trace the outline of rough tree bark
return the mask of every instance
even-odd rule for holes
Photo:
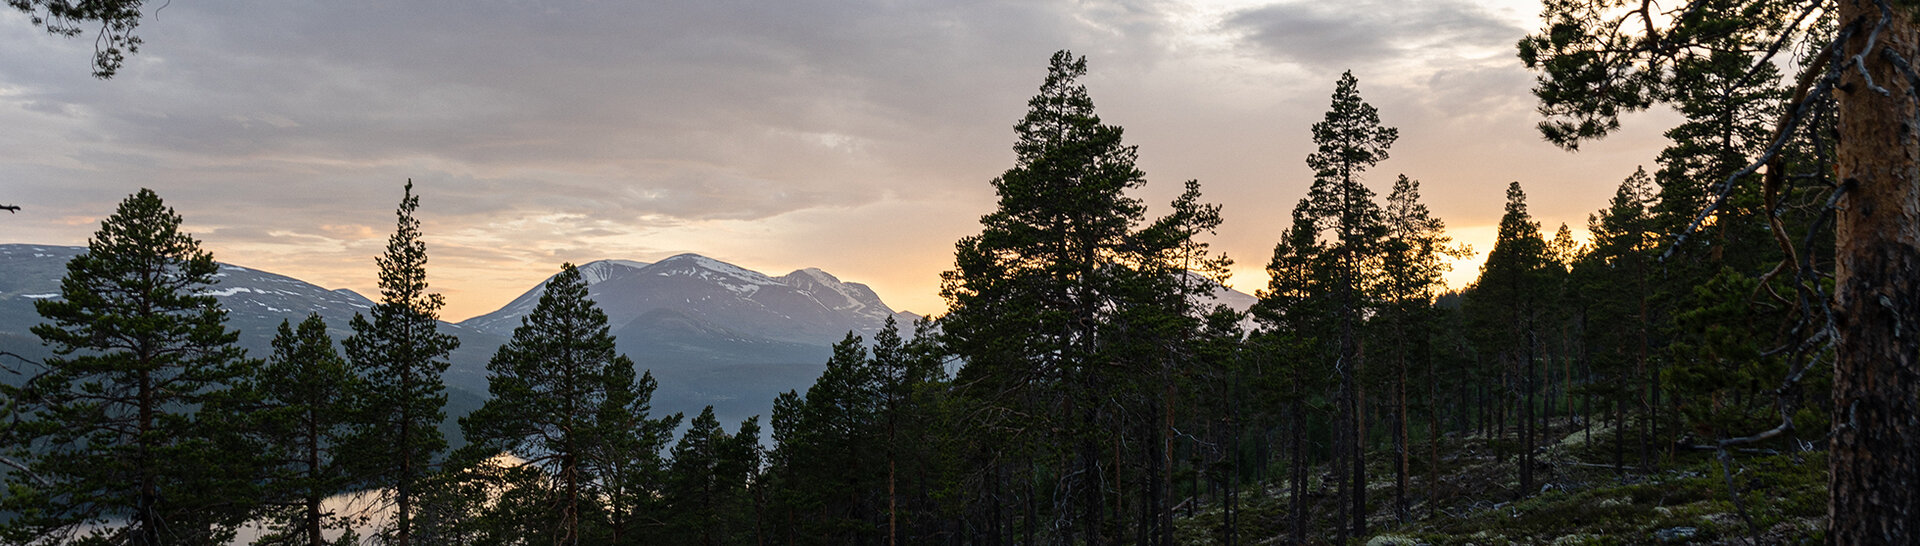
[[[1911,8],[1860,0],[1838,1],[1839,22],[1859,21],[1862,31],[1853,33],[1843,49],[1856,68],[1844,71],[1838,91],[1838,166],[1842,195],[1836,223],[1836,282],[1834,300],[1840,338],[1834,365],[1834,427],[1830,447],[1830,517],[1828,537],[1832,544],[1914,544],[1920,535],[1920,410],[1915,400],[1920,387],[1920,267],[1920,132],[1915,131],[1920,115],[1912,71],[1903,74],[1896,66],[1920,60],[1920,42]]]

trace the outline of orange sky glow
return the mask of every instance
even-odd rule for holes
[[[1118,6],[1099,3],[812,3],[747,12],[719,5],[339,3],[288,5],[211,0],[176,5],[141,27],[147,45],[113,81],[87,78],[90,42],[47,37],[14,12],[0,16],[0,202],[24,207],[3,219],[0,243],[83,244],[118,200],[144,186],[158,191],[219,260],[376,295],[374,257],[383,249],[404,180],[415,181],[430,255],[429,280],[448,300],[442,317],[455,321],[495,310],[569,261],[654,260],[689,251],[775,275],[811,266],[872,287],[895,309],[940,314],[939,273],[951,266],[952,249],[995,205],[990,180],[1012,164],[1013,127],[1044,75],[1047,55],[1062,47],[1089,57],[1087,86],[1105,123],[1123,126],[1149,182],[1139,195],[1157,215],[1189,179],[1200,180],[1206,200],[1223,204],[1225,223],[1210,242],[1236,261],[1230,285],[1249,294],[1265,285],[1264,263],[1311,180],[1309,126],[1321,117],[1339,72],[1351,69],[1384,123],[1401,130],[1391,158],[1366,175],[1378,194],[1401,172],[1422,182],[1424,200],[1478,256],[1457,261],[1447,280],[1455,288],[1470,283],[1492,242],[1507,182],[1520,180],[1546,235],[1563,222],[1584,237],[1586,220],[1637,165],[1651,168],[1676,114],[1660,110],[1628,116],[1622,132],[1570,154],[1539,139],[1529,74],[1513,54],[1513,42],[1538,27],[1536,3],[1522,1],[1372,0],[1348,3],[1168,0]]]

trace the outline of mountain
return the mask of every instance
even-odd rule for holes
[[[368,311],[374,302],[348,289],[331,290],[289,277],[221,262],[213,287],[205,293],[216,297],[228,312],[228,328],[240,331],[240,343],[254,359],[271,355],[271,342],[282,319],[298,322],[310,313],[321,314],[336,342],[351,334],[349,322],[356,313]],[[37,300],[58,297],[67,262],[86,249],[81,247],[15,244],[0,244],[0,350],[36,360],[52,355],[29,330],[42,321],[32,303]],[[505,338],[443,322],[442,329],[462,339],[462,347],[453,354],[445,379],[449,387],[448,422],[477,408],[486,397],[485,364]],[[20,368],[10,358],[0,366],[0,382],[16,383],[23,377],[5,370]],[[445,430],[458,430],[450,425]]]
[[[682,254],[652,263],[624,260],[599,260],[578,267],[589,284],[589,295],[607,314],[619,349],[659,381],[653,405],[656,411],[694,414],[711,404],[720,418],[733,424],[752,415],[768,416],[773,397],[788,390],[806,390],[824,369],[831,347],[850,331],[870,341],[889,316],[910,332],[917,315],[894,311],[865,284],[846,282],[820,269],[801,269],[775,277],[695,254]],[[374,303],[351,290],[331,290],[283,275],[222,263],[211,293],[229,310],[229,326],[241,332],[241,343],[256,359],[270,355],[270,341],[281,320],[300,321],[307,313],[320,313],[337,341],[349,335],[348,320]],[[41,321],[31,302],[57,296],[67,260],[85,250],[79,247],[0,244],[0,350],[36,359],[50,355],[28,329]],[[463,340],[444,379],[449,387],[449,421],[476,408],[487,395],[486,362],[537,303],[547,281],[540,282],[498,310],[454,324],[441,323],[441,329]],[[1243,311],[1254,299],[1243,293],[1224,289],[1196,304],[1223,304]],[[4,372],[13,362],[0,362],[0,381],[17,381],[19,376]]]
[[[870,341],[889,316],[909,331],[918,315],[895,312],[864,284],[845,282],[819,269],[807,268],[776,277],[695,254],[681,254],[652,263],[623,260],[601,260],[578,266],[589,285],[589,295],[607,315],[619,349],[659,381],[654,408],[693,414],[710,403],[722,419],[735,422],[752,415],[767,415],[775,395],[788,390],[805,390],[824,368],[831,346],[851,331]],[[542,281],[498,310],[460,322],[461,327],[507,338],[536,304],[547,281]]]
[[[767,415],[776,394],[792,389],[805,390],[823,369],[832,345],[851,331],[870,339],[890,315],[909,330],[917,316],[893,311],[866,285],[845,282],[819,269],[802,269],[776,278],[694,254],[683,254],[652,263],[623,260],[600,260],[579,267],[590,284],[589,293],[607,313],[621,350],[660,381],[654,400],[655,411],[693,414],[712,404],[721,418],[735,422],[753,415]],[[256,359],[271,354],[271,340],[281,320],[299,321],[309,313],[320,313],[337,342],[350,334],[349,320],[374,305],[368,298],[349,290],[331,290],[283,275],[222,262],[215,285],[208,290],[229,312],[229,327],[241,331],[240,343]],[[51,354],[28,329],[42,321],[32,305],[35,300],[57,297],[66,262],[86,249],[81,247],[0,244],[0,350],[36,360]],[[477,407],[487,394],[485,363],[534,307],[545,285],[544,280],[499,310],[455,324],[441,323],[441,329],[463,340],[444,378],[449,388],[449,421]],[[0,381],[17,382],[22,376],[2,371],[18,363],[9,361],[0,371]]]
[[[866,335],[876,332],[889,315],[909,326],[918,316],[894,312],[865,284],[844,282],[820,269],[808,268],[775,277],[695,254],[681,254],[653,263],[619,260],[599,260],[578,267],[589,284],[589,294],[605,312],[617,333],[634,320],[658,310],[672,310],[686,319],[733,330],[743,335],[767,340],[808,344],[831,344],[850,330]],[[547,281],[542,281],[499,310],[460,322],[462,326],[507,337],[536,303]]]

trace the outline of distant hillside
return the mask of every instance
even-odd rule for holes
[[[653,263],[624,260],[601,260],[579,266],[589,285],[589,294],[608,315],[619,349],[660,382],[653,404],[657,411],[694,414],[707,405],[715,406],[717,415],[731,424],[753,415],[767,415],[777,393],[808,388],[823,369],[832,345],[851,331],[869,340],[891,316],[909,333],[918,315],[895,311],[865,284],[845,281],[812,267],[775,277],[695,254],[682,254]],[[337,341],[349,335],[348,320],[372,306],[370,299],[349,290],[331,290],[287,276],[224,263],[211,291],[229,311],[229,326],[241,332],[241,343],[255,358],[270,355],[272,337],[281,320],[298,321],[309,313],[320,313]],[[38,359],[50,355],[28,329],[41,321],[33,306],[34,300],[55,297],[68,260],[85,249],[80,247],[0,244],[0,350]],[[498,310],[441,328],[463,340],[444,379],[450,387],[450,419],[477,407],[486,396],[486,362],[537,303],[545,280]],[[1221,291],[1210,302],[1244,310],[1253,297],[1234,291]],[[0,381],[18,381],[18,376],[0,372]]]
[[[621,349],[659,380],[654,406],[658,411],[695,413],[708,404],[729,422],[767,413],[776,394],[809,386],[824,367],[830,345],[851,330],[870,338],[888,316],[896,316],[907,329],[918,316],[894,312],[865,285],[846,283],[823,271],[808,269],[773,277],[688,253],[653,264],[622,260],[597,261],[580,267],[591,284],[590,293],[609,314]],[[332,290],[282,275],[224,263],[210,292],[229,310],[229,326],[241,332],[241,344],[254,358],[270,355],[272,337],[282,320],[299,321],[309,313],[320,313],[337,342],[350,334],[349,320],[374,302],[349,290]],[[83,247],[0,244],[0,350],[35,359],[51,356],[29,329],[42,321],[32,305],[35,300],[57,297],[66,262],[83,251]],[[463,340],[444,379],[450,387],[449,420],[470,411],[486,398],[486,362],[537,302],[544,281],[501,309],[457,324],[442,323],[442,329]],[[22,376],[0,371],[0,381],[17,382]]]
[[[351,334],[349,323],[354,314],[368,310],[374,302],[348,289],[331,290],[283,275],[222,263],[215,284],[209,292],[229,311],[228,327],[240,331],[240,343],[254,358],[264,358],[271,354],[271,341],[282,319],[298,322],[310,313],[318,313],[325,319],[336,342]],[[42,321],[32,304],[35,300],[58,297],[60,280],[68,260],[84,251],[84,247],[14,244],[0,244],[0,350],[36,359],[52,355],[29,330]],[[486,396],[485,363],[506,338],[443,323],[442,330],[460,337],[463,346],[452,355],[452,362],[445,379],[449,387],[449,432],[456,429],[450,422],[478,407]],[[21,376],[0,371],[0,382],[17,382]]]
[[[805,390],[823,369],[832,345],[851,331],[870,340],[889,316],[896,318],[903,330],[910,330],[917,315],[895,312],[864,284],[845,282],[824,271],[810,268],[775,277],[695,254],[682,254],[653,263],[624,260],[601,260],[578,266],[589,285],[589,296],[606,312],[619,348],[642,368],[652,371],[660,384],[654,408],[693,414],[711,403],[723,421],[736,422],[752,415],[766,415],[776,394],[790,390]],[[500,309],[459,323],[463,327],[507,338],[536,304],[547,281],[540,282]]]

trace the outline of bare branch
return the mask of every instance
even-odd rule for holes
[[[39,475],[23,464],[11,458],[0,454],[0,464],[16,469],[20,473],[44,487],[50,488],[53,487],[53,483],[45,477]]]
[[[1773,141],[1759,158],[1728,177],[1722,184],[1713,202],[1702,210],[1687,227],[1677,234],[1673,243],[1659,258],[1663,262],[1672,256],[1700,226],[1722,206],[1730,196],[1738,179],[1753,173],[1763,165],[1773,164],[1769,169],[1769,180],[1777,182],[1775,171],[1785,172],[1778,165],[1779,153],[1790,139],[1804,116],[1816,102],[1830,92],[1836,76],[1830,73],[1809,90],[1808,86],[1815,81],[1814,77],[1827,62],[1829,55],[1823,53],[1814,64],[1806,68],[1796,86],[1795,96],[1797,104],[1782,114],[1782,118],[1776,125]],[[1845,40],[1847,33],[1843,32],[1828,47],[1825,52],[1837,54],[1837,49]]]
[[[1742,87],[1748,84],[1752,78],[1758,75],[1763,67],[1768,65],[1772,58],[1788,44],[1792,42],[1793,33],[1783,32],[1780,37],[1773,41],[1765,51],[1764,55],[1740,78],[1734,83],[1734,87]],[[1783,28],[1798,28],[1812,14],[1825,6],[1825,2],[1810,2],[1790,24]]]
[[[1892,15],[1890,5],[1884,0],[1875,0],[1881,12],[1881,18],[1869,33],[1865,44],[1861,51],[1850,58],[1868,88],[1885,96],[1890,96],[1891,92],[1875,83],[1865,64],[1865,55],[1874,50],[1879,33],[1890,23]]]

